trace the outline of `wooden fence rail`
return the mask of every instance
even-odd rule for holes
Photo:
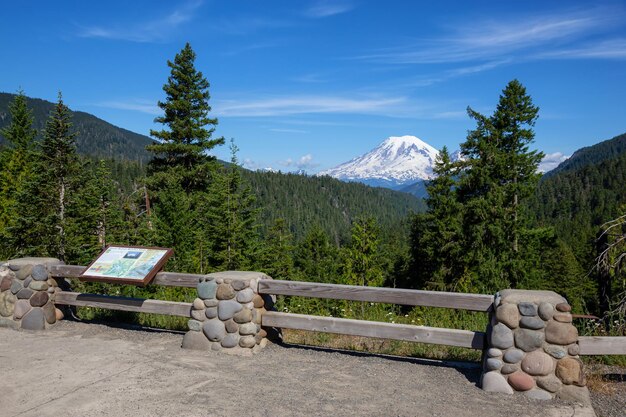
[[[494,297],[489,295],[462,293],[452,293],[406,289],[355,286],[279,280],[264,280],[259,282],[258,293],[277,295],[299,296],[321,298],[383,303],[417,306],[439,307],[488,312],[492,307]]]
[[[274,312],[265,312],[262,317],[263,326],[284,328],[370,337],[453,346],[482,350],[485,344],[485,334],[481,332],[410,325],[358,320]]]
[[[580,355],[626,355],[626,337],[590,336],[582,336],[578,338],[580,349]]]
[[[164,272],[158,272],[151,284],[165,286],[182,287],[195,288],[198,283],[198,279],[205,275],[184,273]],[[55,265],[49,267],[50,274],[56,278],[78,278],[82,272],[86,269],[86,266],[68,265]]]
[[[55,303],[58,304],[83,307],[94,307],[122,311],[150,313],[186,317],[191,317],[191,303],[177,302],[158,300],[120,297],[82,293],[68,292],[63,291],[55,294]]]

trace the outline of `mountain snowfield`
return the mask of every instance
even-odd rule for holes
[[[417,137],[407,135],[389,137],[373,150],[338,166],[318,173],[319,176],[327,175],[345,181],[355,181],[365,183],[369,185],[397,188],[423,180],[433,179],[433,166],[439,151]]]
[[[318,176],[330,176],[340,180],[360,182],[373,186],[379,186],[404,191],[421,197],[425,196],[425,181],[434,178],[433,167],[439,151],[416,136],[406,135],[404,136],[393,136],[386,139],[376,148],[363,155],[330,169],[319,172]],[[560,153],[546,155],[538,168],[538,172],[546,173],[570,157]],[[463,156],[459,149],[450,155],[451,161],[462,160]]]

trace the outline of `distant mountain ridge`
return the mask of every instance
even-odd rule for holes
[[[406,136],[392,136],[386,139],[377,147],[366,153],[336,167],[320,172],[317,176],[328,176],[345,181],[355,181],[374,186],[380,186],[394,189],[398,189],[421,180],[428,180],[433,178],[433,166],[439,151],[416,136],[404,135]]]
[[[148,137],[113,125],[88,113],[77,111],[72,111],[73,131],[77,132],[76,143],[78,152],[83,155],[89,155],[97,158],[138,161],[145,163],[152,157],[145,149],[145,146],[155,141]],[[46,121],[55,104],[45,100],[34,98],[27,98],[28,107],[32,110],[34,118],[34,127],[39,133],[38,138],[41,139],[41,132],[45,126]],[[0,93],[0,129],[6,127],[10,122],[9,104],[14,100],[15,94],[5,93]],[[5,139],[0,135],[0,145],[5,144]]]

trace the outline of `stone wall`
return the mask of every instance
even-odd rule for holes
[[[589,396],[581,362],[578,355],[579,350],[577,329],[572,325],[571,307],[563,297],[550,291],[504,290],[497,294],[494,301],[494,309],[487,335],[487,350],[484,355],[483,365],[482,388],[487,391],[508,393],[521,392],[535,399],[551,399],[555,397],[589,404]]]
[[[63,313],[54,306],[55,293],[60,291],[55,280],[50,277],[47,269],[48,265],[62,263],[58,260],[51,258],[22,258],[9,261],[0,265],[0,325],[29,330],[42,330],[63,318]]]
[[[269,296],[258,294],[258,280],[272,279],[264,274],[255,272],[228,271],[210,274],[200,278],[197,288],[198,297],[194,300],[191,313],[192,319],[188,321],[189,330],[184,336],[182,344],[183,348],[207,350],[224,350],[230,353],[249,354],[254,352],[265,345],[267,333],[265,329],[261,328],[261,315],[273,305],[273,299]]]

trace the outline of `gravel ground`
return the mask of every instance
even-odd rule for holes
[[[589,366],[586,370],[588,377],[592,403],[598,417],[626,417],[626,368],[594,364]]]
[[[72,417],[105,416],[288,416],[507,416],[593,416],[593,410],[561,402],[545,402],[528,399],[524,395],[487,394],[475,386],[481,371],[473,364],[458,364],[271,344],[253,357],[238,357],[219,352],[200,352],[180,349],[182,334],[121,329],[102,325],[64,321],[48,331],[36,333],[0,328],[0,416]]]

